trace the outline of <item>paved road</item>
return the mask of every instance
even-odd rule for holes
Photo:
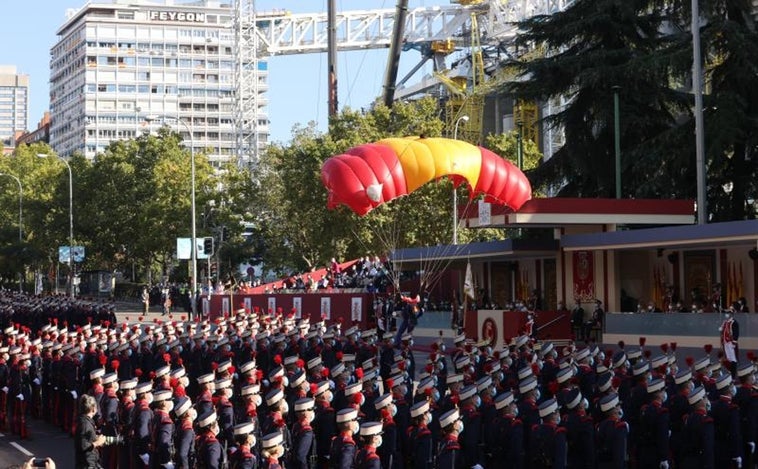
[[[34,457],[49,457],[54,460],[58,469],[72,469],[74,465],[74,455],[73,438],[64,433],[60,429],[42,421],[30,419],[28,423],[30,431],[30,437],[21,441],[17,435],[13,435],[4,431],[0,434],[0,469],[23,463]]]

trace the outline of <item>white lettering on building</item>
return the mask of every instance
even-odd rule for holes
[[[149,11],[149,19],[152,21],[162,21],[185,22],[205,23],[206,19],[206,13],[165,11]]]

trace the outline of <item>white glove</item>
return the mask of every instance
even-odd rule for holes
[[[479,464],[477,464],[473,466],[472,465],[471,469],[485,469]]]
[[[71,394],[74,400],[76,400],[78,397],[78,395],[76,391],[71,391]]]
[[[661,461],[659,464],[659,468],[662,469],[669,469],[669,463],[666,459],[665,461]]]
[[[149,463],[150,457],[149,453],[145,453],[141,455],[139,455],[139,457],[143,462],[146,465],[150,464]]]
[[[735,462],[737,469],[741,469],[742,467],[742,458],[740,457],[732,458],[732,460]]]
[[[174,469],[175,466],[173,462],[169,462],[161,465],[167,469]]]
[[[755,453],[755,449],[756,447],[755,442],[751,442],[753,441],[747,443],[750,449],[750,454],[754,454]]]
[[[39,386],[41,383],[39,379],[40,378],[35,378],[33,381],[34,384]]]
[[[22,401],[24,400],[24,397],[22,393],[20,393],[20,394],[16,396],[16,398]]]
[[[3,391],[1,392],[7,393],[9,389],[7,386],[4,386],[1,390]]]

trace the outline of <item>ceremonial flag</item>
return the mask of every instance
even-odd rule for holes
[[[470,263],[468,261],[465,275],[464,286],[463,290],[464,290],[465,295],[471,299],[475,299],[475,294],[473,280],[472,272]]]

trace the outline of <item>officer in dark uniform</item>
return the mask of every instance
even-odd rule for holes
[[[694,386],[692,382],[692,372],[688,369],[683,369],[677,373],[674,379],[675,392],[669,399],[668,406],[670,417],[670,431],[669,444],[676,468],[681,465],[682,457],[682,435],[684,423],[684,418],[689,412],[690,408],[688,400],[689,395]]]
[[[253,422],[248,422],[235,425],[234,430],[235,450],[231,455],[229,459],[230,467],[234,469],[257,469],[257,458],[252,452],[256,444],[256,438],[254,434],[255,426]]]
[[[108,436],[115,436],[119,435],[120,424],[119,419],[119,400],[117,394],[118,388],[117,377],[115,373],[109,373],[103,376],[104,395],[100,403],[100,410],[102,422],[102,434]],[[118,445],[109,445],[101,450],[101,456],[103,467],[107,469],[111,469],[118,466],[118,452],[120,449]]]
[[[280,433],[276,432],[264,436],[261,445],[262,448],[261,453],[262,458],[261,469],[283,469],[279,461],[284,455],[283,437]]]
[[[597,463],[598,469],[622,469],[626,467],[627,446],[627,442],[629,431],[629,426],[626,422],[622,420],[623,412],[619,405],[618,395],[614,393],[610,393],[599,400],[599,406],[604,418],[598,425],[596,431],[596,441]]]
[[[664,405],[667,399],[664,379],[655,379],[646,385],[649,396],[649,403],[643,406],[639,422],[640,427],[638,444],[636,448],[638,467],[642,469],[666,469],[669,464],[669,411]]]
[[[198,415],[206,415],[213,411],[215,412],[212,395],[214,386],[214,376],[211,372],[210,374],[205,374],[197,377],[197,381],[199,388],[199,392],[194,405]]]
[[[153,418],[153,413],[148,403],[152,400],[152,386],[150,382],[145,382],[137,385],[135,392],[137,400],[133,409],[132,430],[131,443],[132,449],[131,453],[136,468],[145,469],[149,468],[151,435],[150,428]]]
[[[330,452],[330,467],[337,469],[351,469],[356,452],[356,444],[352,437],[359,429],[357,410],[350,408],[339,410],[336,416],[338,434],[332,441]]]
[[[174,413],[177,419],[174,444],[175,450],[175,455],[174,459],[175,465],[175,469],[191,469],[194,467],[195,453],[195,435],[193,423],[197,415],[190,399],[186,397],[177,399],[175,404]]]
[[[694,389],[687,398],[692,410],[685,418],[682,439],[682,469],[714,469],[714,419],[709,415],[710,403],[707,398],[705,389],[701,386]]]
[[[411,425],[407,430],[406,435],[408,442],[407,448],[412,448],[411,453],[405,455],[407,461],[412,461],[412,467],[415,469],[432,469],[433,465],[433,449],[432,434],[429,428],[432,418],[431,410],[429,402],[425,400],[416,403],[410,408],[411,421]]]
[[[753,467],[756,447],[756,438],[758,438],[758,392],[755,388],[755,383],[754,366],[752,362],[748,362],[740,365],[737,369],[736,373],[738,382],[738,386],[733,401],[740,408],[741,428],[742,437],[745,443],[743,450],[745,457],[745,467]]]
[[[566,469],[567,448],[566,431],[565,427],[559,426],[561,419],[556,399],[548,399],[539,405],[539,414],[542,422],[534,426],[530,434],[531,441],[529,446],[530,450],[529,456],[530,468],[535,469]]]
[[[224,449],[229,448],[233,445],[234,435],[234,412],[233,405],[230,399],[233,395],[232,379],[228,378],[224,378],[216,381],[214,385],[215,391],[215,408],[218,419],[220,431],[218,438],[221,442]]]
[[[440,418],[440,423],[442,438],[437,453],[435,469],[460,469],[464,468],[462,460],[461,447],[458,441],[458,436],[464,429],[463,423],[460,419],[458,410],[454,409],[443,413]]]
[[[595,456],[594,433],[594,421],[587,413],[588,400],[583,396],[577,387],[564,394],[566,412],[563,416],[562,421],[566,429],[567,447],[567,467],[571,469],[577,469],[581,468],[590,469],[594,468]]]
[[[740,424],[740,410],[738,405],[732,401],[736,391],[736,387],[733,383],[731,374],[727,373],[717,379],[715,385],[719,396],[712,404],[711,415],[714,421],[714,458],[716,467],[729,467],[733,464],[737,467],[741,467],[743,460],[743,441]]]
[[[312,384],[312,393],[316,401],[315,414],[313,425],[316,441],[316,449],[319,467],[324,467],[329,465],[330,448],[332,439],[337,434],[336,425],[336,417],[335,410],[331,407],[332,393],[329,388],[329,381],[322,381],[317,384]]]
[[[197,465],[205,469],[221,469],[224,465],[225,457],[221,444],[217,438],[219,431],[218,420],[216,412],[212,411],[204,415],[198,417],[197,425],[199,429],[199,436],[196,442],[197,456],[196,454]]]
[[[505,392],[495,398],[494,405],[497,413],[492,422],[487,427],[485,432],[486,454],[485,467],[497,469],[505,468],[520,469],[524,467],[524,439],[523,422],[517,418],[518,408],[512,392]]]
[[[360,436],[362,443],[362,447],[358,452],[353,467],[356,469],[381,469],[382,467],[379,455],[377,454],[376,449],[382,445],[382,431],[383,425],[379,422],[366,422],[360,425]]]
[[[390,469],[394,469],[400,461],[401,456],[398,452],[398,444],[402,433],[398,430],[398,426],[395,422],[394,417],[398,409],[393,402],[393,395],[388,393],[381,396],[375,399],[374,404],[377,416],[383,428],[383,443],[380,448],[375,448],[381,459],[382,466]]]
[[[172,462],[174,454],[174,424],[169,414],[173,409],[172,391],[160,391],[155,393],[153,402],[154,408],[154,416],[152,426],[151,445],[150,464],[153,469],[163,469],[167,463]]]
[[[294,411],[296,420],[292,430],[292,435],[293,445],[288,466],[292,469],[306,469],[315,466],[316,459],[314,431],[311,425],[315,417],[315,400],[312,398],[301,398],[294,403]]]
[[[476,385],[469,385],[462,389],[460,395],[461,405],[460,414],[464,426],[464,430],[459,437],[459,443],[461,444],[463,455],[463,462],[465,467],[471,467],[482,462],[480,455],[480,449],[482,426],[482,419],[479,410],[481,403],[481,398],[477,393]]]

